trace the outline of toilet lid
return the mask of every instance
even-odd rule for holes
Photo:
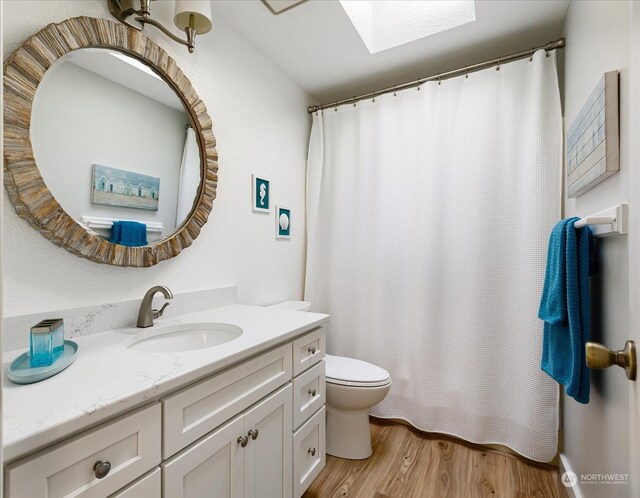
[[[344,357],[329,355],[325,355],[326,369],[326,381],[330,383],[350,386],[373,387],[389,384],[390,380],[390,376],[388,372],[382,368],[362,360]]]

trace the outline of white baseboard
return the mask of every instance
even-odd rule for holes
[[[574,472],[566,455],[562,453],[560,455],[560,461],[559,468],[560,478],[566,472]],[[567,494],[569,498],[583,498],[580,492],[579,487],[579,481],[574,486],[570,487],[565,487]]]

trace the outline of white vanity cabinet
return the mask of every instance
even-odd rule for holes
[[[289,384],[201,439],[162,464],[164,497],[170,498],[222,497],[234,498],[254,497],[267,498],[291,497],[292,450],[291,439],[291,385]]]
[[[324,327],[319,328],[267,350],[256,353],[245,360],[153,401],[147,406],[128,413],[12,463],[5,468],[5,497],[10,498],[104,497],[113,498],[193,498],[200,497],[231,498],[288,498],[301,496],[324,465],[325,396]]]

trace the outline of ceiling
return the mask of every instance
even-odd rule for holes
[[[120,52],[101,48],[87,48],[70,52],[65,56],[65,60],[113,82],[181,112],[184,112],[184,106],[173,89],[160,77],[146,65],[131,57]]]
[[[544,44],[561,36],[563,22],[570,0],[476,0],[476,21],[374,54],[369,52],[338,0],[309,0],[276,16],[272,14],[260,0],[212,0],[215,30],[215,16],[221,17],[247,39],[320,103],[326,103],[480,62]]]

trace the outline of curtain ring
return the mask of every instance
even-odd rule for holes
[[[533,60],[534,48],[532,48],[530,54],[530,63]]]
[[[550,51],[550,44],[547,44],[545,48],[546,55],[544,56],[549,57]]]
[[[396,91],[396,86],[394,86],[393,89],[393,94],[395,98],[397,96]]]
[[[376,91],[372,92],[372,103],[375,103],[375,92]]]
[[[438,85],[441,85],[441,79],[440,74],[437,75]]]
[[[356,96],[354,96],[353,99],[353,106],[356,107]]]
[[[417,82],[417,91],[420,91],[421,87],[421,82],[420,78]]]
[[[464,68],[465,74],[465,79],[468,79],[468,68],[466,67]]]
[[[499,71],[500,69],[500,58],[497,59],[497,64],[496,71]]]
[[[338,105],[336,100],[334,110],[336,113],[338,109],[337,110]]]

